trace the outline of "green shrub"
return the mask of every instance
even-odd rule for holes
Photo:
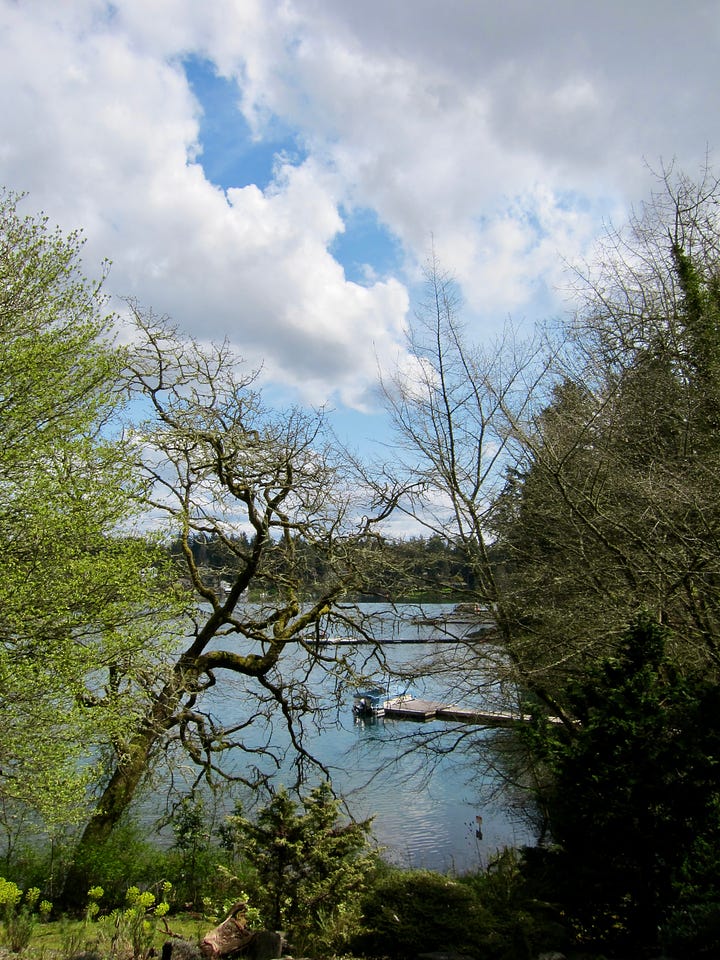
[[[663,948],[671,957],[716,958],[720,955],[720,903],[696,903],[674,911],[661,927],[660,937]]]
[[[24,892],[13,882],[0,877],[0,909],[2,917],[2,930],[3,942],[14,952],[18,953],[25,949],[30,942],[38,917],[47,916],[53,907],[47,900],[40,901],[40,890],[36,887],[29,888]]]
[[[483,908],[493,918],[485,933],[486,956],[501,960],[521,960],[535,956],[544,951],[565,950],[570,942],[561,909],[550,901],[551,884],[541,870],[534,849],[521,851],[510,848],[497,853],[484,872],[461,878],[460,882],[468,884],[474,891]]]
[[[460,877],[452,877],[425,870],[405,870],[387,866],[379,869],[362,904],[364,931],[351,943],[355,952],[368,955],[404,958],[435,951],[458,953],[483,960],[529,960],[545,950],[565,949],[568,939],[557,908],[538,896],[526,877],[527,864],[523,853],[510,849],[497,854],[485,871]]]
[[[159,901],[151,891],[141,891],[136,885],[127,889],[124,906],[113,910],[109,915],[101,917],[97,921],[106,947],[103,953],[113,958],[123,958],[129,956],[136,960],[144,960],[153,952],[157,922],[169,912],[168,898],[171,888],[167,882],[161,886],[162,897]]]
[[[674,638],[665,626],[644,615],[639,617],[619,640],[615,654],[587,671],[583,680],[568,690],[568,699],[579,724],[570,731],[559,723],[523,727],[523,734],[551,776],[544,800],[556,849],[546,859],[555,872],[554,894],[574,924],[577,944],[588,949],[602,948],[628,954],[647,948],[659,950],[658,934],[668,917],[677,914],[679,924],[686,902],[714,902],[720,858],[720,785],[717,774],[717,758],[720,753],[720,687],[706,675],[681,675],[668,648]]]
[[[111,906],[122,906],[129,881],[143,888],[152,885],[158,878],[169,879],[165,873],[168,854],[142,837],[139,824],[129,823],[117,827],[106,842],[87,851],[81,862],[75,863],[75,870],[83,879],[82,896],[76,896],[76,891],[70,891],[73,903],[84,903],[84,893],[91,887],[103,887],[105,902]]]
[[[63,887],[65,873],[72,854],[72,843],[68,837],[52,838],[44,835],[26,842],[20,843],[5,851],[2,867],[2,875],[7,879],[14,882],[23,889],[37,887],[41,889],[43,895],[53,900],[57,898]]]
[[[485,942],[493,920],[484,909],[471,885],[452,878],[425,870],[404,870],[388,868],[378,874],[362,904],[364,932],[354,940],[354,950],[378,956],[406,957],[437,950],[461,951],[472,956],[488,956],[477,949],[481,941]]]
[[[257,877],[253,891],[265,923],[272,929],[287,931],[295,952],[323,955],[336,953],[344,948],[358,927],[360,900],[375,861],[369,846],[370,821],[341,823],[338,804],[328,783],[321,783],[297,804],[282,787],[252,822],[244,817],[240,805],[228,820],[224,834],[227,847],[253,865]]]

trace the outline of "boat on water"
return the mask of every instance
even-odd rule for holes
[[[378,717],[384,716],[387,697],[387,692],[379,688],[375,688],[357,692],[354,697],[352,710],[354,716],[359,718]]]
[[[355,718],[361,718],[384,717],[388,703],[398,703],[402,701],[412,699],[412,695],[407,691],[392,695],[389,691],[378,687],[359,691],[354,695],[352,711]]]

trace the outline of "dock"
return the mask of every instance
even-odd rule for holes
[[[311,634],[301,637],[305,642],[323,645],[368,645],[375,644],[381,646],[397,645],[460,644],[466,645],[476,643],[493,643],[496,634],[492,628],[478,630],[462,636],[456,636],[452,634],[436,634],[430,637],[386,637],[374,640],[361,636],[322,636],[318,638]]]
[[[503,711],[489,711],[415,698],[392,698],[385,701],[384,718],[423,721],[434,719],[442,719],[497,727],[512,726],[531,718]]]

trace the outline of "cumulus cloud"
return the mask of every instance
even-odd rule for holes
[[[183,328],[207,338],[231,338],[252,364],[264,363],[265,375],[296,388],[304,400],[321,404],[334,392],[345,404],[362,405],[369,381],[374,377],[376,357],[394,343],[407,311],[407,295],[401,282],[389,277],[364,287],[349,282],[327,249],[342,226],[331,180],[312,160],[296,167],[281,164],[266,191],[252,185],[224,193],[207,181],[199,162],[198,109],[177,56],[194,40],[211,46],[207,24],[202,31],[189,14],[184,29],[163,38],[151,29],[142,30],[138,11],[131,3],[119,13],[102,17],[91,2],[66,17],[42,19],[14,6],[4,6],[5,68],[24,79],[14,104],[8,98],[4,110],[9,141],[1,162],[6,183],[31,192],[32,200],[68,228],[81,225],[89,238],[88,260],[112,257],[111,289],[172,316]],[[182,14],[183,5],[164,4],[170,22],[172,9]],[[124,18],[128,31],[118,29],[118,18]]]
[[[179,326],[202,338],[229,338],[254,366],[262,360],[264,376],[313,404],[334,400],[360,410],[369,408],[377,363],[398,355],[410,304],[408,291],[431,243],[459,280],[479,336],[497,328],[509,312],[523,317],[558,309],[562,259],[585,253],[602,222],[648,192],[648,172],[642,161],[676,157],[692,171],[718,136],[714,77],[720,34],[717,3],[703,0],[684,8],[665,0],[586,5],[566,0],[548,6],[522,0],[507,3],[355,0],[157,0],[150,11],[144,0],[74,0],[73,4],[0,0],[0,183],[32,194],[29,203],[66,227],[86,230],[88,266],[112,258],[111,290],[174,317]],[[278,121],[293,131],[302,159],[291,163],[281,155],[264,183],[217,186],[206,176],[201,131],[202,105],[195,97],[184,67],[188,57],[202,58],[237,87],[238,135],[263,140]],[[405,255],[404,274],[393,275],[372,262],[360,283],[349,280],[332,250],[352,209],[368,209],[397,239]]]

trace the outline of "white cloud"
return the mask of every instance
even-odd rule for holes
[[[253,364],[262,358],[266,377],[316,403],[333,396],[360,408],[368,405],[377,360],[396,355],[408,309],[407,284],[434,236],[436,250],[460,281],[479,334],[497,328],[508,312],[523,316],[557,308],[562,259],[585,251],[605,216],[646,195],[649,176],[642,162],[677,156],[691,170],[719,138],[715,77],[720,31],[717,2],[701,0],[683,7],[665,0],[591,5],[562,0],[554,4],[414,0],[209,0],[115,0],[76,0],[72,3],[0,0],[0,183],[31,193],[30,202],[67,228],[85,228],[89,264],[112,258],[111,288],[173,317],[180,326],[200,337],[229,337]],[[305,158],[297,167],[279,166],[270,187],[247,186],[224,193],[205,178],[200,151],[200,110],[182,69],[187,56],[208,58],[221,74],[237,81],[240,108],[259,140],[276,117],[298,132]],[[366,286],[349,282],[329,248],[343,227],[339,210],[352,205],[371,209],[404,245],[408,274],[394,279],[368,267]]]
[[[298,167],[283,167],[265,193],[253,185],[224,194],[205,179],[197,158],[198,110],[179,64],[169,56],[187,49],[193,30],[177,31],[177,48],[157,57],[158,36],[151,30],[137,42],[135,34],[118,31],[116,21],[91,20],[89,3],[84,18],[77,13],[60,23],[22,17],[19,8],[4,7],[7,65],[23,80],[19,102],[5,104],[4,113],[13,149],[4,155],[2,165],[6,183],[31,191],[33,204],[41,205],[66,227],[81,225],[89,238],[88,261],[112,256],[111,289],[170,315],[185,329],[207,338],[230,337],[253,364],[265,361],[265,374],[296,388],[305,399],[319,404],[335,390],[346,403],[361,404],[376,368],[375,351],[383,352],[396,336],[408,307],[404,286],[391,279],[363,287],[348,282],[327,247],[343,226],[332,191],[333,181],[311,160]]]

